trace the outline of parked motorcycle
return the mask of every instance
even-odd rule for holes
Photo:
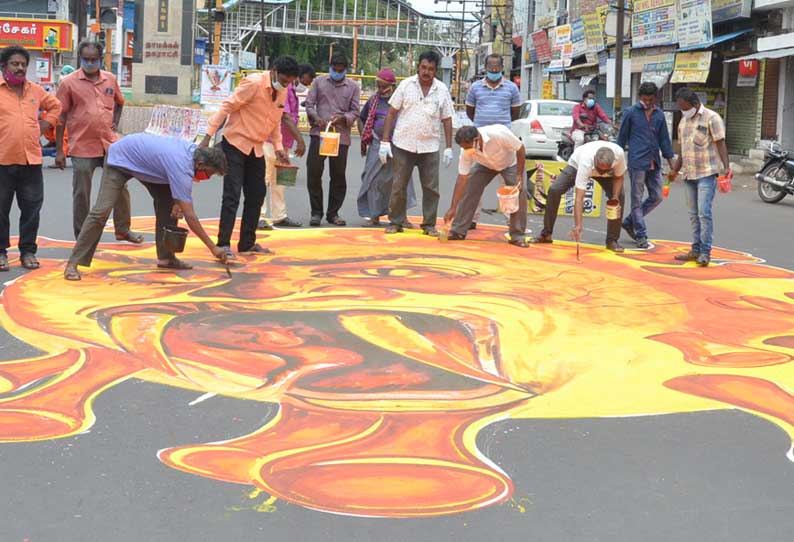
[[[614,142],[616,141],[615,129],[612,125],[605,123],[600,123],[597,127],[590,131],[585,133],[584,139],[584,143],[587,143],[600,140]],[[575,144],[569,134],[563,133],[558,144],[556,160],[561,161],[568,161],[573,153]]]
[[[766,203],[776,203],[780,201],[787,195],[794,195],[794,158],[790,158],[790,152],[783,150],[777,142],[773,142],[767,150],[765,163],[755,177],[758,182],[758,195]]]

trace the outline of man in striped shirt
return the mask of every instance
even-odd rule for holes
[[[475,127],[479,128],[487,125],[500,124],[510,128],[512,121],[518,118],[521,104],[519,90],[516,84],[503,77],[503,60],[501,56],[496,54],[491,54],[486,59],[486,77],[474,83],[467,95],[466,104],[467,115],[473,122]]]

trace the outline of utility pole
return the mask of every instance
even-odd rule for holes
[[[265,48],[266,48],[265,25],[265,0],[260,0],[260,41],[259,52],[260,62],[259,69],[264,70],[267,68],[266,63],[266,53]]]
[[[624,0],[617,0],[616,42],[615,77],[615,83],[613,109],[613,119],[616,120],[620,118],[622,107],[622,90],[623,68],[624,42],[624,32],[625,4]]]

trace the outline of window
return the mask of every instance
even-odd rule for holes
[[[573,107],[577,104],[560,102],[539,102],[538,115],[541,116],[571,116],[573,111]]]

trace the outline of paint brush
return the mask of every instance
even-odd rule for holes
[[[228,276],[231,280],[232,276],[230,269],[230,266],[228,262],[229,261],[225,262],[225,268],[227,276]]]
[[[581,263],[580,252],[580,244],[578,240],[576,243],[576,260]]]

